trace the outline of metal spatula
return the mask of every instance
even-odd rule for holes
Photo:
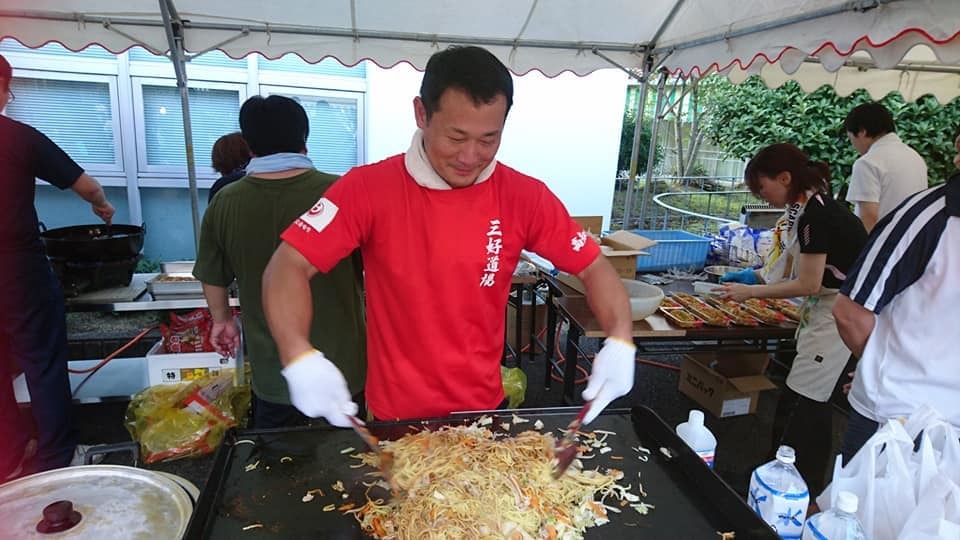
[[[553,472],[553,479],[559,479],[577,456],[578,446],[576,443],[575,437],[583,422],[584,418],[593,401],[587,401],[567,427],[566,433],[557,443],[554,452],[557,462]]]
[[[393,454],[382,450],[379,445],[378,439],[372,435],[368,429],[355,417],[351,415],[348,417],[351,423],[353,429],[373,452],[378,455],[379,468],[385,480],[390,484],[391,488],[394,493],[398,493],[398,488],[394,482],[392,472],[393,458]]]

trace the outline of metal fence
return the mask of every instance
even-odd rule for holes
[[[623,224],[624,201],[627,184],[626,178],[618,180],[613,209],[613,228],[621,226],[625,229],[679,229],[700,234],[717,231],[723,224],[733,221],[739,221],[741,206],[763,202],[742,187],[742,176],[691,176],[687,177],[660,175],[654,177],[647,194],[646,209],[641,213],[644,203],[644,180],[640,178],[634,188],[632,216],[629,224]]]

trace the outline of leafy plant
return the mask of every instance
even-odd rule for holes
[[[622,171],[629,170],[635,130],[636,119],[636,115],[635,111],[628,111],[624,116],[622,126],[619,158],[618,163],[618,171]],[[641,133],[640,144],[638,152],[638,164],[637,171],[642,172],[646,170],[649,153],[649,148],[651,137],[651,128],[652,118],[645,118],[641,127]],[[655,153],[654,166],[657,166],[662,160],[662,149],[658,146]]]
[[[135,271],[137,273],[154,273],[159,272],[160,266],[160,259],[151,259],[144,256],[137,264]]]
[[[845,190],[857,153],[847,139],[842,123],[851,108],[872,100],[865,91],[859,90],[847,97],[839,97],[831,87],[825,86],[807,95],[797,83],[790,81],[777,89],[768,89],[759,77],[752,77],[737,86],[722,77],[714,76],[701,80],[702,104],[705,109],[703,128],[711,139],[730,157],[748,160],[760,147],[777,142],[790,142],[803,149],[814,159],[828,163],[831,167],[835,191]],[[953,141],[960,126],[960,99],[941,106],[932,96],[924,96],[909,104],[898,94],[893,93],[879,100],[892,112],[899,137],[923,156],[928,166],[930,183],[940,183],[956,170],[951,160],[955,154]]]

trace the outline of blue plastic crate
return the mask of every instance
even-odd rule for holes
[[[664,271],[674,267],[686,270],[698,270],[704,268],[710,244],[711,239],[681,230],[631,230],[631,232],[659,242],[655,245],[644,249],[649,255],[640,255],[637,259],[637,272],[643,272]]]

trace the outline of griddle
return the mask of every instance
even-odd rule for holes
[[[229,431],[215,456],[213,468],[196,507],[184,539],[328,538],[333,539],[368,538],[351,515],[321,510],[325,505],[365,501],[366,487],[361,483],[377,481],[370,467],[350,468],[360,462],[349,455],[366,450],[361,440],[349,429],[305,427],[268,430]],[[638,477],[648,495],[641,500],[656,507],[645,516],[626,506],[621,514],[611,513],[609,524],[588,529],[584,538],[706,539],[719,538],[718,531],[735,532],[738,539],[777,539],[776,534],[648,407],[606,410],[583,431],[604,430],[617,432],[606,440],[613,451],[583,462],[585,467],[615,468],[624,471],[623,485],[633,484],[635,494]],[[576,415],[577,407],[492,411],[485,413],[494,417],[490,429],[502,432],[501,423],[510,422],[513,435],[532,428],[537,418],[544,423],[543,432],[558,433]],[[371,423],[368,427],[378,438],[393,440],[415,430],[470,423],[483,413],[474,411],[445,418],[400,422]],[[324,492],[308,502],[301,501],[307,491],[319,488]],[[639,460],[638,445],[650,450],[648,462]],[[331,488],[338,481],[343,482],[347,499]],[[513,425],[512,414],[531,420],[527,423]],[[623,456],[623,460],[612,460],[609,456]],[[260,523],[262,527],[243,529]],[[382,491],[375,487],[372,496]]]

